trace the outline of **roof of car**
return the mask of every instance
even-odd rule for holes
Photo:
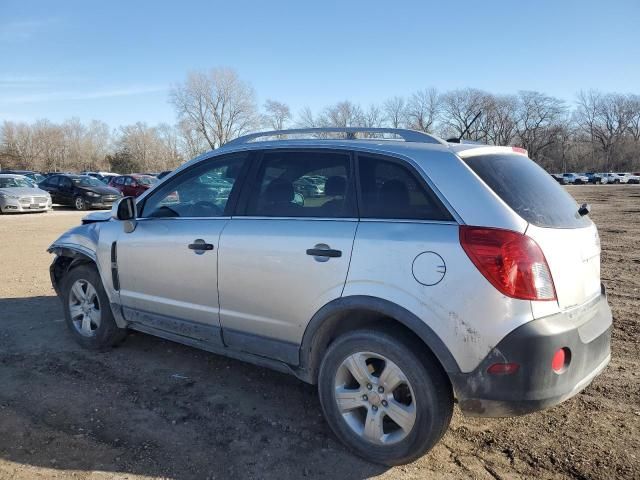
[[[0,173],[0,178],[11,178],[20,177],[24,177],[24,175],[16,173]]]
[[[514,153],[527,155],[526,150],[516,147],[493,146],[465,141],[461,143],[447,142],[433,135],[405,129],[374,129],[354,127],[345,128],[321,128],[273,131],[247,135],[231,141],[216,150],[208,151],[178,167],[173,173],[180,171],[203,160],[224,154],[236,152],[271,149],[314,148],[345,150],[356,150],[376,154],[389,154],[419,160],[424,159],[427,152],[437,152],[441,155],[449,153],[462,157],[484,155]],[[374,132],[374,135],[395,135],[405,138],[352,138],[357,134]],[[341,138],[328,138],[326,136],[342,132],[348,134]],[[284,138],[288,136],[297,136],[301,133],[309,134],[312,138]],[[262,137],[267,140],[257,140]]]

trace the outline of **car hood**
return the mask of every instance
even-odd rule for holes
[[[102,195],[120,195],[120,192],[114,188],[106,186],[93,186],[89,187],[77,186],[78,189],[84,191],[90,191]]]
[[[82,224],[86,224],[109,221],[111,218],[111,211],[107,210],[108,211],[99,211],[93,212],[89,214],[82,218]]]
[[[49,193],[39,188],[21,187],[11,187],[9,188],[0,188],[0,192],[8,195],[19,196],[48,196]]]

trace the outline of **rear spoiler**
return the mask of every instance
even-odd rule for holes
[[[450,143],[449,148],[458,155],[463,158],[479,155],[500,154],[514,153],[526,156],[528,156],[527,150],[521,147],[513,146],[491,146],[482,144],[462,143],[460,144]]]

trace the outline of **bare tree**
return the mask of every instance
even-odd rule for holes
[[[609,171],[613,153],[632,123],[632,116],[627,99],[624,95],[616,94],[605,94],[595,91],[578,93],[578,107],[575,113],[578,125],[598,143],[604,153],[605,165],[605,170]]]
[[[369,128],[381,128],[384,124],[384,118],[383,113],[379,107],[375,104],[371,104],[367,110],[363,112],[362,126]]]
[[[487,93],[476,89],[469,88],[461,90],[456,90],[446,93],[442,98],[443,130],[446,136],[452,135],[459,138],[466,130],[465,137],[472,140],[481,140],[485,139],[487,135],[482,116],[472,123],[477,114],[487,110],[490,97]]]
[[[201,72],[190,73],[185,83],[174,87],[170,95],[170,99],[177,111],[179,119],[189,121],[194,129],[204,137],[211,149],[217,148],[229,141],[255,128],[259,123],[259,118],[253,90],[250,85],[241,80],[234,70],[223,68],[216,68],[207,73]]]
[[[314,114],[310,107],[306,106],[300,111],[298,115],[298,119],[296,122],[296,126],[299,128],[315,128],[320,126],[320,121]]]
[[[484,118],[483,125],[486,130],[487,142],[496,145],[511,145],[517,134],[517,118],[516,114],[518,104],[516,96],[492,96],[487,98],[486,110],[483,112]]]
[[[319,122],[322,126],[333,127],[347,127],[362,126],[365,121],[364,114],[360,106],[349,101],[345,100],[334,105],[327,107],[324,111]]]
[[[431,88],[414,92],[407,102],[406,111],[407,127],[425,132],[432,132],[433,128],[441,109],[441,100],[440,96],[435,88]]]
[[[406,116],[405,101],[403,97],[395,96],[385,101],[383,105],[383,109],[385,116],[385,118],[390,127],[395,128],[403,128],[406,124]]]
[[[627,97],[629,113],[628,118],[628,130],[632,137],[635,142],[640,142],[640,95],[635,94],[631,94]]]
[[[194,158],[208,150],[209,150],[209,146],[202,135],[192,126],[191,121],[183,120],[178,123],[176,128],[178,133],[179,149],[183,158],[189,159]]]
[[[292,118],[289,106],[283,102],[267,99],[264,105],[265,114],[263,116],[263,123],[272,130],[282,130],[285,126]]]
[[[179,134],[177,128],[166,123],[160,123],[155,129],[155,133],[158,140],[157,145],[157,154],[156,169],[161,171],[166,170],[173,169],[179,165],[184,160],[179,150]]]
[[[531,158],[537,159],[542,152],[557,140],[557,135],[566,123],[566,107],[562,100],[534,91],[521,91],[518,95],[517,126],[518,139],[521,145],[528,151]]]

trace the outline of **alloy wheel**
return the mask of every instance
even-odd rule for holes
[[[384,356],[373,352],[357,352],[344,359],[336,372],[334,386],[334,397],[343,418],[352,431],[365,440],[376,445],[386,445],[396,443],[404,439],[411,432],[416,421],[416,406],[414,392],[404,372],[393,362]]]
[[[82,335],[88,337],[95,336],[101,322],[101,308],[99,298],[96,289],[88,280],[78,279],[72,286],[70,291],[68,305],[72,323],[77,331]]]

